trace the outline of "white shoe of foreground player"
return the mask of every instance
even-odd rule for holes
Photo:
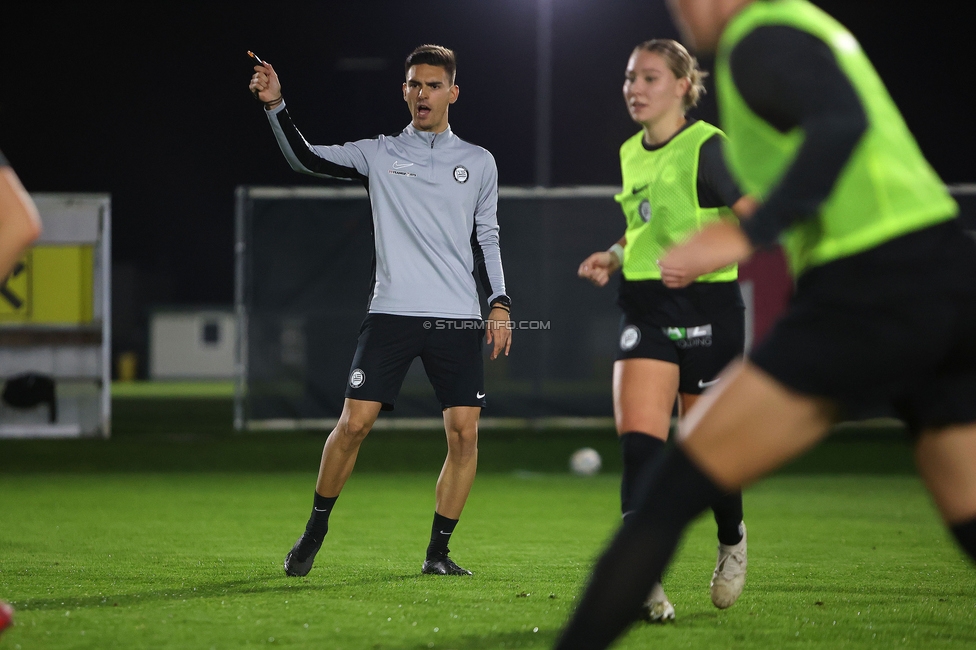
[[[646,620],[652,623],[662,623],[668,621],[673,621],[675,617],[675,611],[673,606],[669,601],[660,583],[655,583],[647,599],[644,604],[643,609]]]
[[[713,604],[720,609],[724,609],[733,605],[741,594],[746,580],[747,562],[747,539],[744,521],[741,525],[742,539],[738,544],[730,546],[719,543],[718,548],[717,562],[710,585],[710,593]]]

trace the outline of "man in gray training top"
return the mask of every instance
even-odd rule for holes
[[[449,452],[437,483],[434,519],[423,574],[471,575],[448,558],[448,545],[476,474],[478,422],[485,400],[481,330],[486,329],[486,343],[494,345],[490,359],[510,351],[510,300],[506,293],[498,242],[496,165],[490,153],[455,136],[448,125],[448,109],[458,98],[454,52],[441,46],[423,45],[406,58],[403,94],[413,121],[399,134],[329,146],[311,146],[297,130],[285,106],[278,77],[269,63],[256,64],[249,88],[264,105],[278,144],[292,168],[304,174],[361,181],[369,190],[375,243],[374,278],[369,304],[350,371],[340,420],[325,443],[316,485],[313,510],[304,532],[283,561],[287,575],[306,576],[328,530],[328,519],[340,492],[353,469],[360,446],[381,410],[392,410],[403,379],[414,358],[420,357],[442,407]],[[484,327],[474,276],[477,272],[491,309]]]

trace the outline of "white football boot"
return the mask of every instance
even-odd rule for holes
[[[720,609],[725,609],[733,605],[741,594],[746,580],[747,562],[747,547],[746,528],[743,521],[740,525],[742,533],[742,539],[738,544],[730,546],[719,543],[718,548],[717,561],[710,585],[710,594],[713,604]]]
[[[673,621],[675,617],[675,611],[673,606],[669,601],[663,589],[661,583],[655,583],[652,588],[643,606],[643,609],[646,620],[652,623],[663,623],[667,621]]]

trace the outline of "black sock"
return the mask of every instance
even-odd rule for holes
[[[313,509],[305,529],[307,535],[313,539],[317,544],[321,544],[328,531],[328,527],[329,517],[331,513],[338,496],[334,497],[324,497],[315,492],[313,505]]]
[[[951,526],[950,529],[959,544],[972,560],[976,560],[976,517],[967,521]]]
[[[688,459],[679,446],[665,452],[645,483],[646,491],[637,497],[640,504],[637,511],[628,518],[598,562],[577,610],[562,633],[556,648],[561,650],[580,649],[594,650],[606,648],[640,616],[642,605],[653,583],[658,582],[676,547],[683,531],[695,517],[725,493]]]
[[[448,545],[452,534],[458,522],[456,519],[450,519],[439,514],[435,511],[429,545],[427,549],[427,558],[448,553]]]
[[[623,472],[621,484],[621,512],[624,517],[636,509],[637,503],[634,496],[638,489],[638,480],[642,469],[648,466],[659,454],[665,448],[665,442],[653,436],[639,432],[628,432],[620,435],[619,440],[623,462]]]
[[[736,491],[724,495],[712,504],[715,519],[718,529],[718,539],[721,544],[731,546],[739,543],[743,537],[740,527],[743,518],[742,491]]]

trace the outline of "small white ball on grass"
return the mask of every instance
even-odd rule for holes
[[[602,460],[600,454],[594,449],[587,447],[579,449],[572,454],[570,460],[570,468],[573,473],[579,476],[591,476],[597,473],[600,469],[602,465]]]

